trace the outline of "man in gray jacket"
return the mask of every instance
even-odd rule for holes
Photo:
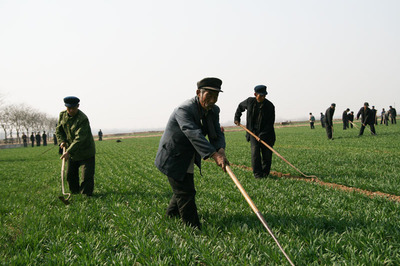
[[[170,217],[179,216],[183,222],[193,227],[201,229],[201,225],[199,219],[195,202],[194,169],[195,163],[199,168],[201,174],[201,159],[205,160],[209,158],[214,159],[218,166],[224,170],[229,163],[225,155],[225,137],[221,130],[219,122],[219,107],[215,105],[218,99],[219,92],[222,92],[221,87],[222,81],[217,78],[205,78],[197,83],[198,88],[196,92],[197,96],[186,101],[175,109],[170,117],[163,135],[160,141],[159,146],[155,160],[155,165],[161,172],[167,176],[173,192],[166,214]],[[205,137],[207,134],[209,141]]]

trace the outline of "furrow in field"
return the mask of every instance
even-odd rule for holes
[[[275,171],[271,171],[270,174],[277,177],[282,178],[288,178],[306,182],[310,182],[319,184],[319,185],[328,187],[348,192],[357,192],[365,195],[369,197],[373,197],[378,196],[387,198],[394,201],[400,202],[400,196],[390,194],[381,192],[379,191],[375,191],[375,192],[358,188],[352,187],[347,186],[339,184],[326,182],[322,181],[317,178],[307,178],[298,176],[294,176],[290,174],[284,174],[280,172]],[[233,167],[236,167],[252,171],[252,168],[247,166],[242,165],[238,165],[232,164]]]

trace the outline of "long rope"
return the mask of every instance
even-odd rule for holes
[[[257,208],[254,203],[249,196],[238,180],[229,166],[226,166],[226,169],[231,178],[248,203],[259,219],[273,239],[287,260],[290,264],[290,265],[294,266],[293,262],[291,260],[282,247],[268,225],[265,219],[261,213]]]
[[[317,176],[313,175],[306,175],[287,160],[274,149],[272,147],[262,140],[252,132],[243,125],[239,123],[240,128],[241,127],[251,135],[259,142],[260,142],[264,145],[274,153],[285,162],[293,168],[298,172],[304,177],[311,178],[316,178],[317,180]]]
[[[349,121],[355,128],[359,128],[358,127],[356,124],[349,120]],[[369,128],[369,129],[371,133],[371,134],[376,135],[376,134],[372,132],[371,128]],[[365,127],[366,127],[366,126],[365,125]]]
[[[64,186],[64,181],[65,167],[65,163],[66,159],[64,158],[62,159],[61,176],[62,193],[62,194],[68,197],[65,200],[65,202],[67,202],[71,196],[71,194],[69,193],[65,193]],[[65,153],[65,146],[63,149],[63,153]]]

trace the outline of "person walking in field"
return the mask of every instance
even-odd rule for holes
[[[352,110],[348,115],[348,121],[351,122],[349,126],[352,128],[353,128],[354,114],[354,113]]]
[[[361,117],[361,122],[362,124],[360,129],[359,136],[362,136],[366,125],[369,125],[370,127],[371,133],[372,135],[376,135],[374,124],[375,123],[373,113],[369,106],[368,102],[365,102],[363,108],[362,106],[357,114],[357,120]]]
[[[333,138],[332,134],[333,132],[333,117],[335,110],[336,104],[334,103],[332,103],[330,107],[326,110],[325,115],[325,122],[327,135],[328,139],[332,140]]]
[[[79,108],[79,98],[72,96],[63,98],[67,110],[60,112],[58,123],[56,129],[56,135],[61,148],[67,149],[63,153],[60,159],[65,159],[68,163],[67,169],[66,173],[70,191],[74,194],[82,193],[88,196],[92,196],[94,188],[95,160],[95,144],[88,118]],[[82,167],[82,184],[79,183],[79,168]]]
[[[321,111],[320,116],[320,120],[322,128],[325,128],[325,116]]]
[[[35,137],[33,132],[32,131],[30,138],[31,142],[31,146],[34,147]]]
[[[23,142],[23,146],[26,147],[27,147],[27,137],[23,131],[22,138]]]
[[[349,113],[350,109],[348,107],[342,114],[343,130],[347,130],[345,129],[349,128],[348,111]]]
[[[45,131],[44,130],[42,136],[43,142],[43,146],[47,146],[47,135]]]
[[[396,123],[396,118],[397,114],[396,109],[391,106],[389,106],[389,111],[391,122],[391,124],[396,124],[397,122]]]
[[[386,124],[385,117],[386,119],[386,113],[385,108],[382,108],[381,115],[381,120],[380,124]]]
[[[371,110],[374,118],[374,124],[377,125],[378,125],[377,118],[377,110],[375,109],[375,105],[374,107],[373,105]]]
[[[313,129],[316,127],[314,125],[315,121],[315,117],[311,114],[313,113],[309,113],[310,117],[309,115],[310,128]]]
[[[173,194],[166,212],[167,217],[180,217],[184,223],[195,228],[201,229],[201,224],[199,218],[195,201],[196,192],[194,182],[194,165],[197,165],[201,172],[201,159],[212,158],[220,168],[226,171],[226,167],[229,163],[225,155],[225,137],[221,130],[219,119],[220,110],[216,104],[221,89],[222,81],[217,78],[205,78],[197,83],[197,87],[196,96],[187,100],[176,108],[172,113],[169,119],[165,130],[161,138],[155,160],[155,165],[161,172],[167,176],[170,185],[172,189]]]
[[[266,92],[267,87],[264,85],[259,85],[254,88],[254,97],[250,97],[240,103],[237,108],[235,113],[234,120],[236,125],[240,124],[242,113],[247,110],[246,119],[246,127],[261,139],[266,142],[269,146],[273,147],[276,139],[274,128],[275,116],[275,108],[271,101],[266,99],[267,91]],[[253,172],[255,178],[263,178],[268,176],[270,172],[272,161],[272,151],[265,146],[248,133],[246,133],[246,139],[251,143],[251,161]]]
[[[40,132],[37,132],[35,137],[36,139],[36,145],[39,146],[41,145],[41,139]]]
[[[101,128],[98,133],[98,140],[101,141],[102,141],[103,134]]]

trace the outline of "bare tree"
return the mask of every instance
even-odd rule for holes
[[[8,107],[2,106],[0,113],[0,124],[2,128],[4,131],[5,139],[7,139],[7,132],[10,128]]]
[[[15,130],[17,134],[17,143],[21,143],[20,133],[23,127],[25,118],[25,113],[24,111],[25,107],[24,103],[19,105],[11,105],[9,108],[9,122],[11,126],[11,129],[15,129]]]
[[[13,134],[14,129],[16,131],[18,143],[22,142],[21,141],[20,133],[25,129],[28,136],[29,135],[29,131],[33,132],[46,131],[49,133],[55,130],[57,119],[58,118],[50,117],[46,114],[32,108],[24,104],[15,105],[11,105],[3,106],[3,99],[1,93],[0,96],[0,125],[4,132],[5,138],[7,141],[8,135],[12,140]]]

